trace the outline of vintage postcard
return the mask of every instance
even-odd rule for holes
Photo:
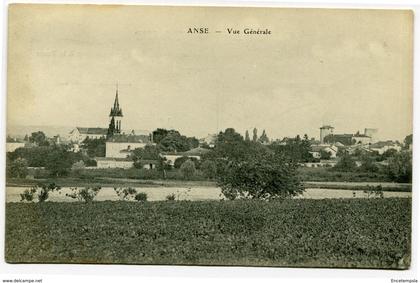
[[[413,12],[405,10],[149,6],[13,4],[8,9],[6,191],[5,260],[9,263],[71,263],[217,265],[398,269],[410,269],[411,249],[413,39]]]

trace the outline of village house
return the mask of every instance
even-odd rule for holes
[[[385,152],[390,149],[394,149],[399,152],[400,150],[401,152],[402,147],[399,143],[392,141],[388,140],[390,141],[380,141],[371,145],[369,148],[370,148],[370,150],[378,152],[379,154],[383,154]]]
[[[217,135],[215,134],[209,134],[205,137],[200,139],[199,142],[200,146],[208,146],[209,148],[213,148],[215,146],[216,138],[217,140]]]
[[[85,127],[77,127],[70,131],[70,132],[68,136],[68,140],[71,142],[79,144],[83,142],[86,138],[93,139],[106,138],[108,129],[107,128],[103,128],[95,127],[97,128]]]
[[[184,157],[193,158],[200,160],[204,154],[208,153],[210,150],[205,148],[199,147],[183,152],[173,152],[161,153],[161,157],[165,158],[166,162],[166,164],[173,166],[176,160],[176,159]]]
[[[330,154],[330,158],[336,158],[338,150],[338,149],[335,145],[325,144],[314,144],[310,146],[310,152],[314,158],[320,159],[321,157],[321,152],[325,152]]]
[[[107,140],[105,144],[106,147],[105,152],[105,157],[96,158],[98,168],[132,168],[134,163],[131,157],[132,155],[132,151],[138,148],[143,148],[147,145],[153,145],[150,136],[146,135],[127,135],[124,134],[120,135],[115,135]],[[149,169],[155,167],[155,162],[147,162],[144,167]]]

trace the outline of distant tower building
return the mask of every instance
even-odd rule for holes
[[[122,116],[123,118],[122,110],[119,105],[118,96],[118,88],[117,86],[115,99],[113,107],[110,112],[109,116],[110,118],[110,122],[108,130],[108,136],[112,136],[114,134],[120,134],[122,129],[121,124]]]
[[[364,136],[365,135],[371,138],[371,142],[376,142],[377,135],[378,131],[378,129],[374,128],[365,128],[364,132]]]
[[[329,135],[333,134],[334,127],[327,125],[325,125],[320,128],[320,142],[323,143],[324,143],[324,138]]]

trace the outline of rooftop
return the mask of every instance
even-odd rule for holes
[[[146,135],[129,135],[121,134],[119,135],[115,135],[108,139],[107,142],[120,143],[151,143],[150,136]]]
[[[94,128],[90,127],[76,127],[80,134],[84,134],[99,135],[106,135],[108,130],[107,128],[102,128],[98,127]],[[73,130],[69,133],[71,134],[76,130]]]

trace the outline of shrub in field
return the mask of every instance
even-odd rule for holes
[[[191,160],[187,160],[182,164],[180,168],[184,178],[187,179],[189,179],[193,177],[196,171],[196,168],[194,162]]]
[[[71,198],[76,199],[79,201],[85,201],[83,202],[88,203],[92,202],[101,189],[101,187],[99,186],[97,187],[87,187],[79,189],[80,188],[74,187],[76,188],[71,188],[72,193],[65,195]]]
[[[50,185],[41,185],[41,187],[38,193],[38,200],[39,202],[43,202],[47,200],[49,196],[49,192],[53,192],[51,191],[57,190],[57,191],[61,189],[62,188],[58,186],[53,183],[48,184]]]
[[[170,201],[174,201],[176,197],[177,196],[173,193],[170,194],[166,196],[166,200]]]
[[[58,191],[62,188],[54,183],[51,183],[47,185],[46,184],[42,184],[35,186],[30,189],[25,190],[23,194],[19,195],[21,196],[21,201],[33,201],[35,195],[37,196],[38,200],[38,202],[45,202],[49,197],[49,193],[53,191]]]
[[[144,202],[147,201],[147,194],[143,192],[139,192],[141,193],[137,193],[135,196],[135,200],[138,201]]]
[[[114,187],[114,190],[118,196],[119,196],[120,200],[130,200],[134,199],[135,196],[137,192],[135,189],[130,187],[126,188],[118,188]]]
[[[31,187],[33,188],[27,189],[21,194],[20,193],[21,201],[26,201],[30,202],[33,201],[35,193],[36,193],[37,189],[36,187]]]
[[[368,189],[364,190],[365,195],[366,193],[367,198],[382,198],[384,197],[383,193],[383,189],[381,185],[377,185],[379,186],[367,186],[367,188]]]

